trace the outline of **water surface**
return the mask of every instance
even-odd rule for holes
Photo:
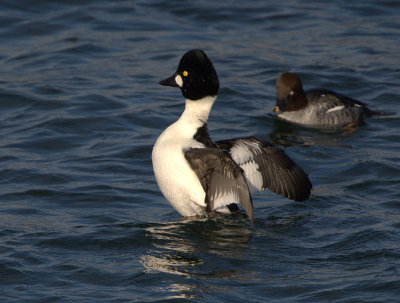
[[[400,294],[400,192],[400,121],[400,51],[400,4],[396,1],[365,1],[358,3],[346,1],[253,1],[249,2],[181,1],[25,1],[0,2],[0,296],[3,302],[363,302],[396,302]],[[178,118],[183,109],[183,99],[179,91],[160,86],[157,82],[174,73],[181,56],[193,47],[205,50],[214,63],[220,78],[221,91],[209,119],[210,134],[215,140],[254,135],[282,148],[308,172],[315,188],[307,202],[294,202],[268,192],[254,194],[255,220],[253,227],[244,219],[221,218],[183,222],[159,191],[152,172],[151,148],[161,131]],[[298,72],[306,89],[325,87],[365,102],[372,108],[396,114],[390,116],[370,118],[354,129],[325,131],[307,129],[276,121],[271,110],[275,102],[275,79],[283,71]]]

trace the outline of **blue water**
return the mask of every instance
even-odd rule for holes
[[[400,5],[398,1],[213,1],[34,1],[0,1],[0,302],[400,302]],[[314,186],[311,198],[305,202],[294,202],[268,192],[254,194],[255,220],[253,227],[245,220],[232,218],[185,222],[163,197],[156,184],[151,165],[151,147],[163,129],[178,118],[183,109],[183,99],[178,90],[159,86],[158,81],[174,73],[182,53],[194,48],[203,48],[213,61],[220,78],[221,91],[209,119],[210,134],[215,140],[254,135],[281,147],[308,172]],[[321,131],[292,126],[275,120],[272,111],[275,100],[274,80],[283,71],[298,72],[306,89],[324,87],[363,101],[372,108],[395,113],[390,116],[370,118],[354,129]]]

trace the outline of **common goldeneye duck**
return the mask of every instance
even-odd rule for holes
[[[185,54],[180,61],[177,71],[171,77],[159,82],[165,86],[179,87],[185,99],[185,110],[177,121],[164,130],[155,143],[152,153],[152,160],[154,172],[160,190],[173,207],[182,215],[187,217],[207,215],[215,211],[223,213],[233,213],[240,212],[237,203],[245,210],[250,220],[253,221],[253,207],[250,190],[262,190],[267,188],[274,192],[294,200],[300,201],[305,200],[309,197],[312,186],[310,180],[303,170],[280,149],[274,147],[269,143],[252,137],[213,142],[210,138],[207,128],[208,116],[219,91],[219,82],[217,74],[210,60],[202,50],[191,50]]]
[[[278,118],[291,122],[307,126],[316,127],[334,127],[343,126],[356,123],[362,120],[366,117],[375,114],[380,114],[369,109],[364,103],[326,89],[316,89],[305,92],[300,79],[297,74],[286,72],[280,75],[277,79],[276,84],[277,97],[276,104],[273,111],[277,113]]]

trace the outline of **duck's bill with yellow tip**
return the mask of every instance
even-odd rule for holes
[[[279,106],[274,106],[272,110],[274,112],[280,112],[280,110]]]
[[[279,100],[275,103],[277,103],[273,108],[273,112],[280,113],[285,112],[287,110],[287,106],[284,102],[283,100]]]

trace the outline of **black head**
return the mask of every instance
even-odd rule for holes
[[[276,82],[276,87],[277,97],[276,104],[273,110],[274,112],[293,111],[300,109],[306,106],[307,100],[306,93],[304,92],[300,78],[294,73],[285,72],[281,74],[278,78]]]
[[[207,96],[213,96],[217,95],[219,88],[219,82],[217,74],[212,63],[205,53],[201,50],[192,50],[183,55],[180,61],[177,71],[170,77],[164,80],[160,81],[161,85],[176,87],[180,88],[184,97],[193,100],[197,100]]]

